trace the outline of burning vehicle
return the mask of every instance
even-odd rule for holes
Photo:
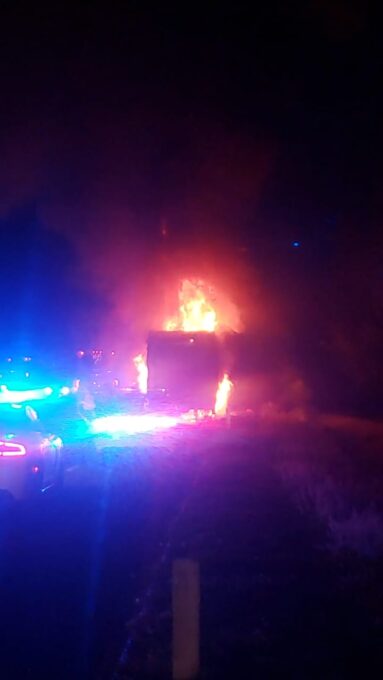
[[[81,387],[93,398],[93,405],[89,419],[91,433],[100,438],[100,447],[104,446],[103,436],[111,436],[114,442],[124,435],[142,434],[214,416],[223,417],[228,414],[229,397],[234,386],[229,376],[230,364],[228,360],[227,341],[230,335],[221,326],[210,291],[203,282],[184,280],[179,288],[179,308],[175,315],[165,320],[162,329],[149,332],[145,349],[131,358],[131,367],[135,369],[135,384],[131,383],[124,368],[124,362],[113,353],[109,361],[105,352],[93,352],[90,366],[84,362],[85,353],[81,352],[80,363],[84,370],[79,381],[78,397],[81,397]],[[121,369],[121,379],[110,379],[116,375],[117,363]]]
[[[138,375],[138,381],[141,391],[146,390],[153,400],[166,393],[169,402],[184,410],[202,411],[219,415],[226,415],[229,396],[233,386],[228,374],[225,338],[229,329],[228,324],[224,325],[218,315],[214,302],[214,291],[201,280],[182,280],[179,291],[179,306],[176,315],[166,320],[162,330],[149,332],[147,347],[147,363],[143,369],[143,354],[135,359]],[[145,381],[143,390],[142,385],[143,376]]]

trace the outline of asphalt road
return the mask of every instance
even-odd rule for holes
[[[171,567],[174,559],[186,557],[199,561],[201,576],[201,677],[319,678],[380,677],[383,666],[381,646],[383,622],[383,564],[380,537],[382,510],[378,502],[383,480],[382,466],[373,446],[367,467],[361,458],[370,442],[302,425],[262,428],[254,422],[227,429],[222,425],[197,426],[151,438],[137,439],[124,448],[84,453],[76,450],[66,464],[64,490],[47,492],[38,502],[20,504],[2,519],[0,577],[1,589],[0,678],[104,679],[171,677]],[[374,500],[373,515],[366,513]]]

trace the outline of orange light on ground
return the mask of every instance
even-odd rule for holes
[[[139,390],[142,394],[147,394],[148,378],[148,369],[145,358],[142,353],[138,355],[134,357],[134,362],[137,372],[137,382]]]
[[[217,388],[215,404],[215,414],[218,416],[224,416],[227,414],[228,404],[229,399],[233,386],[233,384],[229,377],[227,373],[225,373]]]

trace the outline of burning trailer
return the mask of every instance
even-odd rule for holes
[[[225,304],[217,304],[215,288],[200,279],[185,279],[180,282],[178,293],[178,308],[173,316],[166,318],[160,330],[150,332],[147,341],[146,353],[137,355],[134,359],[137,375],[137,386],[141,393],[147,394],[151,404],[161,405],[165,403],[178,409],[200,411],[221,416],[226,415],[229,398],[233,385],[227,371],[231,371],[232,359],[232,351],[230,337],[238,334],[239,317],[236,308],[226,300]]]
[[[148,386],[148,394],[165,393],[170,402],[184,409],[202,409],[208,411],[214,411],[217,386],[223,375],[222,342],[214,332],[155,331],[149,334],[147,346]]]

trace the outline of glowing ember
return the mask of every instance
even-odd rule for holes
[[[204,288],[204,284],[200,281],[194,283],[188,280],[184,280],[179,291],[179,308],[177,316],[167,321],[164,326],[164,330],[171,331],[198,332],[202,331],[209,332],[214,332],[217,328],[217,315],[212,305],[207,298]]]
[[[143,354],[139,354],[133,359],[137,372],[137,382],[139,390],[142,394],[147,394],[148,378],[148,369],[145,358],[144,358]]]
[[[219,416],[225,416],[227,413],[228,403],[229,397],[233,387],[233,384],[229,377],[227,373],[225,373],[217,388],[215,404],[215,414]]]

